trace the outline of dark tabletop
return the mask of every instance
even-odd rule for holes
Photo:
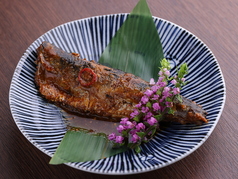
[[[57,26],[67,22],[92,16],[119,13],[129,13],[138,1],[136,0],[41,0],[37,1],[23,0],[0,0],[0,7],[0,105],[0,178],[86,178],[122,178],[122,176],[110,176],[93,174],[78,170],[65,165],[48,165],[50,158],[35,147],[24,137],[17,127],[11,115],[9,104],[9,89],[13,73],[18,62],[22,55],[31,43],[44,33]],[[198,1],[184,0],[147,0],[149,6],[153,15],[170,21],[181,26],[194,34],[204,42],[212,51],[216,57],[219,63],[225,79],[227,92],[225,106],[219,122],[211,135],[203,145],[194,152],[185,158],[167,167],[146,173],[124,176],[126,178],[176,178],[215,179],[219,178],[224,179],[231,179],[238,178],[238,82],[237,78],[238,64],[238,0],[202,0]]]

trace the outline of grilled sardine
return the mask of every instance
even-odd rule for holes
[[[95,117],[99,119],[114,121],[118,121],[124,117],[128,117],[133,110],[134,106],[139,102],[146,89],[150,88],[149,83],[140,78],[135,75],[101,65],[93,61],[89,61],[80,58],[80,55],[75,53],[68,53],[47,42],[43,42],[37,50],[37,68],[35,77],[35,81],[40,93],[44,98],[69,112],[72,112],[85,117]],[[199,124],[208,120],[205,117],[206,113],[201,106],[187,99],[183,98],[184,103],[174,102],[175,115],[165,115],[166,121],[175,121],[183,124],[186,123],[194,123]]]

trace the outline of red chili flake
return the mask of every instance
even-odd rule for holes
[[[79,81],[82,86],[87,87],[91,85],[97,81],[97,76],[92,69],[88,68],[83,68],[85,69],[82,69],[79,73],[78,77]]]

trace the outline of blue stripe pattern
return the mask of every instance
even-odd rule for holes
[[[164,167],[177,161],[187,156],[197,149],[210,135],[217,123],[219,119],[224,106],[226,93],[224,79],[218,63],[213,54],[205,44],[190,32],[168,21],[153,16],[157,31],[161,39],[165,56],[170,61],[172,68],[171,73],[175,75],[177,66],[185,62],[188,64],[190,71],[186,77],[189,82],[182,91],[182,95],[201,104],[208,113],[209,123],[200,126],[190,125],[171,124],[160,131],[153,140],[148,143],[141,146],[142,152],[138,154],[131,150],[105,159],[86,162],[72,163],[66,164],[74,168],[94,173],[99,173],[113,175],[119,175],[146,172]],[[44,34],[31,44],[20,60],[17,66],[13,76],[9,94],[11,111],[16,124],[25,137],[34,145],[49,156],[52,156],[64,135],[66,131],[66,126],[62,119],[60,109],[53,105],[48,103],[40,97],[34,83],[34,77],[36,66],[34,62],[36,59],[36,48],[44,41],[48,41],[63,49],[68,52],[75,52],[80,53],[82,58],[97,61],[110,40],[126,19],[129,14],[115,14],[113,15],[98,16],[70,22],[57,27]]]

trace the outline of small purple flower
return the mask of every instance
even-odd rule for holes
[[[171,84],[175,85],[177,82],[174,78],[171,82]]]
[[[147,119],[153,116],[153,113],[149,112],[145,115],[145,117],[143,118]]]
[[[124,126],[129,119],[127,118],[121,118],[120,124],[124,124]]]
[[[157,95],[154,95],[152,99],[153,100],[159,100],[157,99],[161,96]]]
[[[135,105],[136,108],[140,108],[142,105],[143,104],[139,103]]]
[[[185,78],[182,78],[181,81],[184,82],[185,80]]]
[[[171,96],[170,89],[170,87],[168,92],[167,89],[163,91],[163,97],[166,98]],[[164,88],[169,88],[167,87],[166,87]]]
[[[170,71],[167,70],[163,73],[167,76],[170,76]]]
[[[138,129],[134,129],[129,132],[132,136],[133,135],[136,134],[139,130]]]
[[[162,97],[159,101],[159,102],[163,102],[166,98],[166,96],[162,96]]]
[[[156,111],[157,111],[161,109],[160,105],[158,104],[160,103],[154,103],[152,106],[155,112]]]
[[[115,141],[117,143],[122,143],[124,139],[124,137],[120,136],[116,136]]]
[[[163,97],[165,97],[165,98],[169,96],[169,93],[167,92],[163,92]]]
[[[150,99],[146,96],[143,96],[141,99],[142,104],[146,104],[149,100]]]
[[[132,135],[132,143],[135,143],[139,141],[140,139],[140,138],[137,134],[133,134],[135,135]]]
[[[153,117],[151,117],[146,121],[152,126],[157,123],[157,120]]]
[[[124,130],[126,129],[123,125],[119,125],[117,128],[117,131],[120,133]]]
[[[159,87],[164,87],[168,84],[166,82],[158,82]]]
[[[140,130],[141,129],[145,129],[145,125],[143,123],[139,123],[136,125],[136,129]]]
[[[163,91],[164,92],[169,92],[170,90],[170,88],[169,87],[165,87]]]
[[[154,93],[157,92],[158,89],[160,89],[160,86],[156,85],[155,85],[151,87],[151,89]]]
[[[159,76],[161,76],[163,75],[163,71],[159,71],[158,75],[159,73]]]
[[[158,80],[160,82],[161,82],[166,78],[164,76],[160,76]]]
[[[130,121],[127,121],[126,124],[128,129],[131,129],[135,127],[135,124]]]
[[[180,93],[180,89],[178,88],[174,88],[173,91],[174,95],[179,94]]]
[[[148,89],[143,93],[149,97],[154,93],[152,90]]]
[[[116,138],[116,134],[115,133],[111,133],[108,137],[109,140],[114,140]]]
[[[136,109],[134,109],[134,111],[129,115],[133,118],[136,117],[139,113],[140,112]]]
[[[142,107],[141,112],[143,113],[147,113],[149,110],[149,108],[147,107]]]
[[[152,77],[150,80],[150,84],[149,82],[150,85],[154,85],[155,83],[154,79]]]

